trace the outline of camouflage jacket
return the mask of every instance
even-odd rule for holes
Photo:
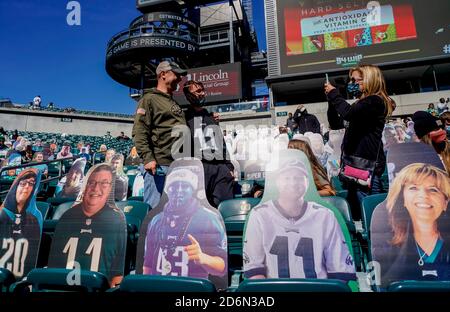
[[[174,99],[169,95],[154,88],[145,94],[139,102],[135,117],[132,134],[134,143],[139,155],[143,160],[145,164],[155,160],[158,165],[169,165],[173,160],[171,153],[172,144],[179,138],[170,136],[173,127],[179,125],[187,125],[183,111]]]

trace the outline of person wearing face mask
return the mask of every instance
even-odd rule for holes
[[[307,132],[318,133],[320,134],[320,123],[317,118],[317,117],[313,115],[308,113],[304,105],[299,105],[296,111],[295,111],[293,119],[297,125],[298,133],[303,134]]]
[[[186,75],[187,71],[183,69],[176,63],[167,61],[163,61],[156,67],[157,86],[145,94],[139,102],[136,112],[132,134],[134,144],[139,155],[143,160],[143,167],[142,172],[144,176],[144,202],[148,203],[151,207],[156,207],[159,201],[168,167],[172,163],[173,159],[171,149],[173,144],[179,138],[171,135],[174,127],[186,125],[185,117],[181,108],[173,98],[173,93],[177,88],[182,76]]]
[[[329,83],[325,83],[325,92],[327,96],[329,104],[328,109],[328,116],[333,116],[333,120],[348,122],[342,145],[342,156],[361,159],[368,162],[376,163],[367,186],[362,185],[358,182],[348,182],[346,186],[349,190],[347,199],[352,207],[352,213],[355,220],[361,219],[361,212],[359,204],[365,196],[383,192],[383,186],[381,182],[381,177],[384,171],[386,164],[386,158],[383,151],[382,138],[382,134],[387,117],[391,115],[393,110],[393,102],[387,94],[385,81],[381,71],[378,67],[370,65],[364,65],[350,70],[349,75],[351,82],[348,87],[348,92],[359,99],[351,106],[334,86]]]
[[[191,146],[192,156],[201,158],[204,168],[206,192],[209,202],[213,207],[218,207],[219,203],[225,200],[233,198],[234,177],[233,176],[234,167],[227,152],[222,132],[219,127],[215,119],[207,110],[202,107],[205,103],[206,95],[204,87],[201,82],[190,80],[184,84],[183,91],[190,105],[185,112],[186,120],[191,132]],[[206,153],[213,154],[214,157],[205,156]],[[214,127],[214,133],[207,131],[208,127],[211,131]]]
[[[448,173],[450,174],[450,143],[447,139],[447,134],[446,130],[442,129],[442,122],[430,114],[423,111],[419,111],[414,114],[412,118],[414,122],[414,129],[418,138],[419,138],[421,142],[425,143],[434,147],[435,150],[439,155]]]

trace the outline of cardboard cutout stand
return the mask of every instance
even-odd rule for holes
[[[228,286],[227,251],[227,238],[224,224],[220,213],[208,203],[205,192],[203,167],[200,161],[192,158],[173,161],[170,167],[165,182],[164,191],[158,206],[151,210],[145,219],[141,227],[137,250],[136,267],[136,273],[167,276],[184,276],[209,279],[215,284],[217,289],[224,289]]]
[[[350,281],[356,279],[350,236],[344,220],[338,210],[321,199],[314,184],[310,165],[305,154],[297,150],[286,150],[281,153],[272,155],[272,161],[266,169],[266,178],[264,195],[259,205],[252,209],[247,220],[244,237],[244,277],[249,278],[333,278]]]
[[[378,283],[383,290],[392,282],[404,280],[450,280],[450,220],[448,216],[448,204],[450,196],[450,182],[439,157],[431,147],[422,143],[407,143],[392,146],[387,156],[390,183],[389,193],[385,201],[377,206],[373,213],[371,224],[371,249],[373,261],[379,265],[374,267],[379,269],[379,275],[381,279]]]
[[[111,165],[103,163],[93,166],[89,171],[83,183],[81,194],[72,207],[63,214],[56,227],[51,247],[48,267],[87,270],[100,272],[106,275],[112,286],[122,280],[124,269],[127,231],[125,217],[122,211],[114,203],[114,183],[115,179]]]
[[[20,279],[27,275],[29,271],[35,267],[39,250],[43,220],[42,216],[36,205],[36,198],[39,188],[41,174],[38,169],[31,168],[21,171],[14,181],[0,209],[0,267],[8,269],[14,274],[16,278]]]

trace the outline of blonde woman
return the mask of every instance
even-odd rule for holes
[[[448,175],[443,171],[429,164],[415,163],[403,168],[394,179],[386,203],[386,207],[377,208],[372,218],[371,231],[372,251],[373,259],[380,263],[382,285],[387,286],[394,281],[409,279],[416,280],[434,279],[441,280],[449,280],[450,276],[450,223],[446,214],[450,196],[450,183]]]
[[[327,115],[330,120],[342,119],[348,122],[348,126],[343,139],[342,152],[344,156],[362,158],[376,163],[370,184],[370,188],[354,183],[350,183],[346,186],[349,191],[348,200],[352,208],[353,217],[357,220],[361,218],[361,212],[359,207],[359,203],[366,194],[374,194],[383,192],[383,186],[381,182],[381,177],[385,169],[386,161],[382,143],[382,133],[384,128],[386,117],[391,115],[393,108],[393,103],[387,94],[385,80],[379,68],[371,65],[364,65],[350,70],[349,75],[351,82],[348,87],[348,91],[354,95],[358,100],[351,106],[333,85],[329,83],[325,83],[325,90],[329,103]]]

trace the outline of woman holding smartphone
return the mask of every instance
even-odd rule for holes
[[[325,83],[325,92],[328,99],[329,105],[327,113],[331,124],[331,120],[342,120],[347,121],[347,126],[343,141],[342,150],[343,156],[352,156],[371,161],[376,161],[376,163],[372,177],[368,188],[357,183],[350,183],[346,186],[349,192],[347,198],[352,208],[352,214],[356,220],[361,219],[361,212],[359,205],[363,198],[369,194],[374,194],[383,192],[383,186],[381,182],[381,177],[385,168],[386,160],[382,144],[382,134],[384,127],[386,118],[392,114],[392,101],[387,94],[385,81],[380,69],[372,65],[363,65],[350,70],[349,75],[351,81],[348,86],[349,93],[353,94],[358,100],[351,106],[334,86],[329,83]]]

